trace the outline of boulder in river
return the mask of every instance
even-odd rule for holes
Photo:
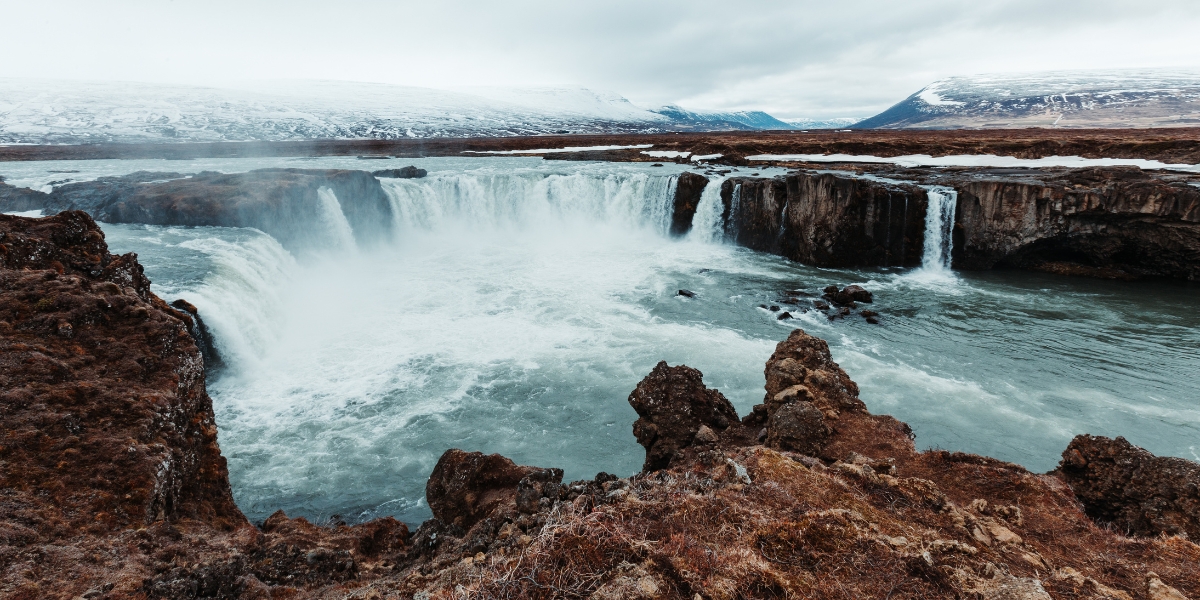
[[[427,171],[412,165],[396,169],[385,169],[373,171],[371,174],[377,178],[399,178],[403,179],[416,178],[422,178],[427,175]]]

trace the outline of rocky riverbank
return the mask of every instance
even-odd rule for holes
[[[626,477],[601,473],[591,480],[564,483],[559,469],[516,465],[504,457],[451,449],[438,462],[425,491],[434,516],[414,531],[389,517],[360,524],[314,523],[277,513],[256,528],[234,506],[204,383],[202,352],[189,331],[199,331],[189,310],[170,307],[152,294],[134,255],[111,256],[98,227],[85,213],[70,211],[39,220],[0,215],[0,589],[10,598],[352,598],[553,597],[622,598],[854,597],[939,598],[1200,598],[1200,499],[1200,464],[1154,456],[1121,440],[1079,436],[1065,451],[1060,469],[1044,475],[986,457],[941,451],[917,452],[906,424],[867,411],[851,378],[831,358],[825,342],[797,330],[779,345],[765,366],[765,401],[744,417],[694,369],[660,363],[628,397],[639,417],[632,431],[646,450],[644,469]]]

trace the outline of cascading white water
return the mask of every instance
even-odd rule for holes
[[[924,235],[924,248],[922,260],[922,269],[932,272],[948,272],[951,266],[953,243],[953,228],[955,220],[957,197],[957,190],[945,187],[929,187],[927,191],[928,202]]]
[[[326,187],[320,187],[318,191],[318,197],[321,222],[326,230],[326,235],[332,247],[339,250],[349,250],[355,247],[354,232],[343,211],[339,201],[334,192]]]
[[[670,225],[676,177],[634,173],[579,173],[567,174],[471,172],[430,176],[418,179],[383,179],[382,184],[392,204],[398,236],[409,230],[437,230],[445,227],[494,228],[556,228],[565,223],[602,224],[649,229],[660,234],[666,234]]]
[[[725,239],[725,225],[723,217],[723,206],[720,191],[725,178],[710,179],[710,180],[703,190],[693,220],[693,224],[689,239],[705,242],[719,242]]]

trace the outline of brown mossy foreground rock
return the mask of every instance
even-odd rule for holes
[[[94,223],[80,212],[40,220],[0,217],[0,377],[4,377],[0,407],[0,598],[677,598],[682,599],[791,598],[1200,599],[1200,547],[1187,539],[1197,522],[1184,493],[1197,465],[1177,459],[1159,459],[1119,441],[1088,438],[1074,442],[1060,471],[1045,475],[987,457],[941,451],[916,452],[907,426],[889,417],[870,414],[824,342],[797,330],[778,345],[766,368],[766,402],[741,421],[721,393],[705,388],[699,370],[660,363],[630,396],[648,453],[647,469],[626,479],[606,474],[562,485],[562,471],[517,465],[502,456],[448,450],[430,478],[426,497],[435,515],[410,536],[406,525],[387,518],[357,525],[317,524],[276,513],[255,529],[233,507],[204,389],[200,353],[187,333],[185,317],[149,293],[134,256],[110,256]],[[1115,522],[1098,525],[1089,514]]]
[[[1098,520],[1111,523],[1120,529],[1139,535],[1184,534],[1194,540],[1200,540],[1200,465],[1180,458],[1158,457],[1120,437],[1114,439],[1080,434],[1068,445],[1058,471],[1083,504],[1088,514]]]

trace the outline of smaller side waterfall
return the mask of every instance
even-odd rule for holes
[[[924,238],[924,248],[922,262],[922,268],[929,271],[948,271],[951,267],[951,255],[953,243],[953,228],[955,220],[957,193],[954,189],[945,187],[931,187],[927,189],[928,202]]]
[[[318,191],[318,196],[321,219],[326,227],[333,246],[339,249],[346,250],[355,248],[355,240],[353,230],[342,210],[340,203],[333,191],[326,187],[320,187]]]
[[[694,240],[709,242],[722,242],[725,238],[724,206],[721,197],[721,188],[726,178],[711,179],[702,192],[693,221],[693,226],[689,237]]]

